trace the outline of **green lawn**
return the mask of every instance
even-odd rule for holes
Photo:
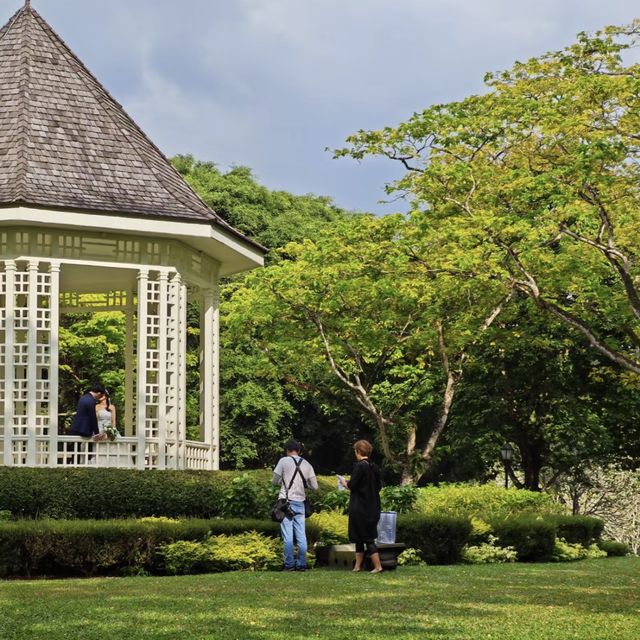
[[[378,575],[322,570],[299,574],[269,573],[235,573],[182,577],[0,582],[0,636],[1,640],[66,639],[237,639],[289,640],[293,638],[353,639],[454,639],[635,640],[640,639],[640,557],[584,561],[571,564],[508,565],[405,568]]]

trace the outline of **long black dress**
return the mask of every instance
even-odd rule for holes
[[[359,543],[371,543],[377,538],[377,526],[380,516],[380,498],[381,480],[379,468],[374,463],[370,463],[366,458],[356,462],[350,479],[347,484],[350,490],[348,530],[350,542]]]

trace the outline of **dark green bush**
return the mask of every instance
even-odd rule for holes
[[[429,564],[452,564],[460,561],[463,549],[468,542],[471,531],[471,525],[468,519],[443,516],[412,514],[402,514],[398,516],[396,540],[403,543],[408,547],[418,549],[425,561]]]
[[[279,525],[270,521],[252,520],[172,520],[165,518],[145,518],[138,520],[25,520],[14,522],[0,522],[0,577],[25,576],[115,575],[123,573],[163,572],[162,559],[157,552],[159,547],[178,540],[202,541],[209,535],[229,535],[255,531],[271,538],[278,538],[280,533]],[[311,537],[318,532],[309,526]]]
[[[415,486],[410,484],[399,486],[385,486],[380,493],[382,509],[386,511],[395,511],[398,513],[406,513],[410,512],[414,509],[419,493],[419,489]]]
[[[342,513],[347,513],[349,502],[349,492],[342,490],[335,490],[327,492],[323,497],[321,504],[316,506],[320,507],[315,511],[339,511]]]
[[[252,518],[266,518],[273,504],[277,487],[270,486],[271,470],[260,470],[241,473],[225,471],[197,471],[109,469],[59,469],[0,467],[0,511],[9,511],[14,518],[103,519],[155,516],[203,518],[219,517]],[[310,501],[317,506],[322,502],[325,491],[309,492]]]
[[[15,517],[40,518],[46,517],[57,518],[100,519],[149,516],[190,517],[200,517],[207,518],[219,515],[223,492],[233,477],[229,474],[223,473],[180,471],[145,471],[118,469],[45,469],[0,467],[0,509],[10,510]]]
[[[528,562],[549,562],[553,556],[556,534],[556,524],[550,519],[525,515],[511,518],[501,521],[492,523],[492,528],[502,547],[512,547],[517,551],[519,561]]]
[[[556,527],[556,534],[558,538],[562,538],[569,543],[578,543],[586,547],[598,541],[604,528],[604,521],[595,517],[583,516],[557,515],[544,518],[554,523]]]
[[[601,540],[597,542],[599,548],[606,552],[608,557],[615,557],[619,556],[621,557],[629,555],[631,553],[631,549],[627,544],[611,540]]]
[[[229,518],[269,518],[271,510],[277,498],[279,487],[275,486],[269,482],[257,482],[255,476],[246,472],[241,475],[232,479],[223,490],[220,511],[223,516]]]

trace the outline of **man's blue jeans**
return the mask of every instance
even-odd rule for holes
[[[292,510],[295,514],[293,518],[285,517],[281,523],[281,530],[284,546],[284,565],[285,569],[306,569],[307,565],[307,542],[305,528],[304,502],[298,501],[290,501],[290,505]],[[298,545],[297,564],[294,559],[294,544]]]

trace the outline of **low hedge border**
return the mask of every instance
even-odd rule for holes
[[[237,534],[255,531],[272,538],[280,538],[280,529],[277,523],[261,520],[188,519],[175,521],[164,518],[150,518],[135,520],[26,520],[14,522],[0,522],[0,577],[71,576],[117,575],[143,573],[163,573],[162,560],[157,552],[159,547],[178,540],[189,541],[204,540],[208,535]],[[307,526],[307,533],[311,541],[317,540],[319,533],[317,527]]]
[[[212,518],[267,517],[273,504],[275,487],[271,485],[271,470],[229,471],[145,470],[97,468],[61,469],[4,467],[0,466],[0,511],[10,511],[14,518],[96,519],[137,518],[151,516],[163,516],[175,518]],[[309,499],[317,510],[322,505],[326,496],[335,489],[335,478],[321,477],[319,491],[309,491]]]
[[[630,546],[624,543],[619,542],[611,540],[601,540],[597,543],[599,548],[606,552],[608,557],[623,557],[631,554],[631,550]]]
[[[144,471],[124,469],[44,469],[0,467],[0,509],[11,511],[14,517],[30,518],[102,519],[154,516],[208,518],[219,516],[225,488],[231,483],[231,474],[213,474],[209,472],[174,471]]]
[[[599,541],[604,528],[604,521],[598,518],[587,516],[557,515],[546,518],[555,524],[557,537],[562,538],[570,543],[577,543],[586,547]]]
[[[513,547],[517,553],[518,561],[527,562],[547,562],[551,561],[554,551],[556,536],[556,525],[552,518],[543,519],[533,516],[519,516],[491,523],[492,528],[498,540],[501,547]]]
[[[469,541],[472,529],[469,519],[444,516],[423,515],[415,514],[402,514],[398,516],[397,525],[396,540],[403,543],[409,548],[414,548],[419,550],[424,560],[429,564],[454,564],[461,561],[463,549]]]

